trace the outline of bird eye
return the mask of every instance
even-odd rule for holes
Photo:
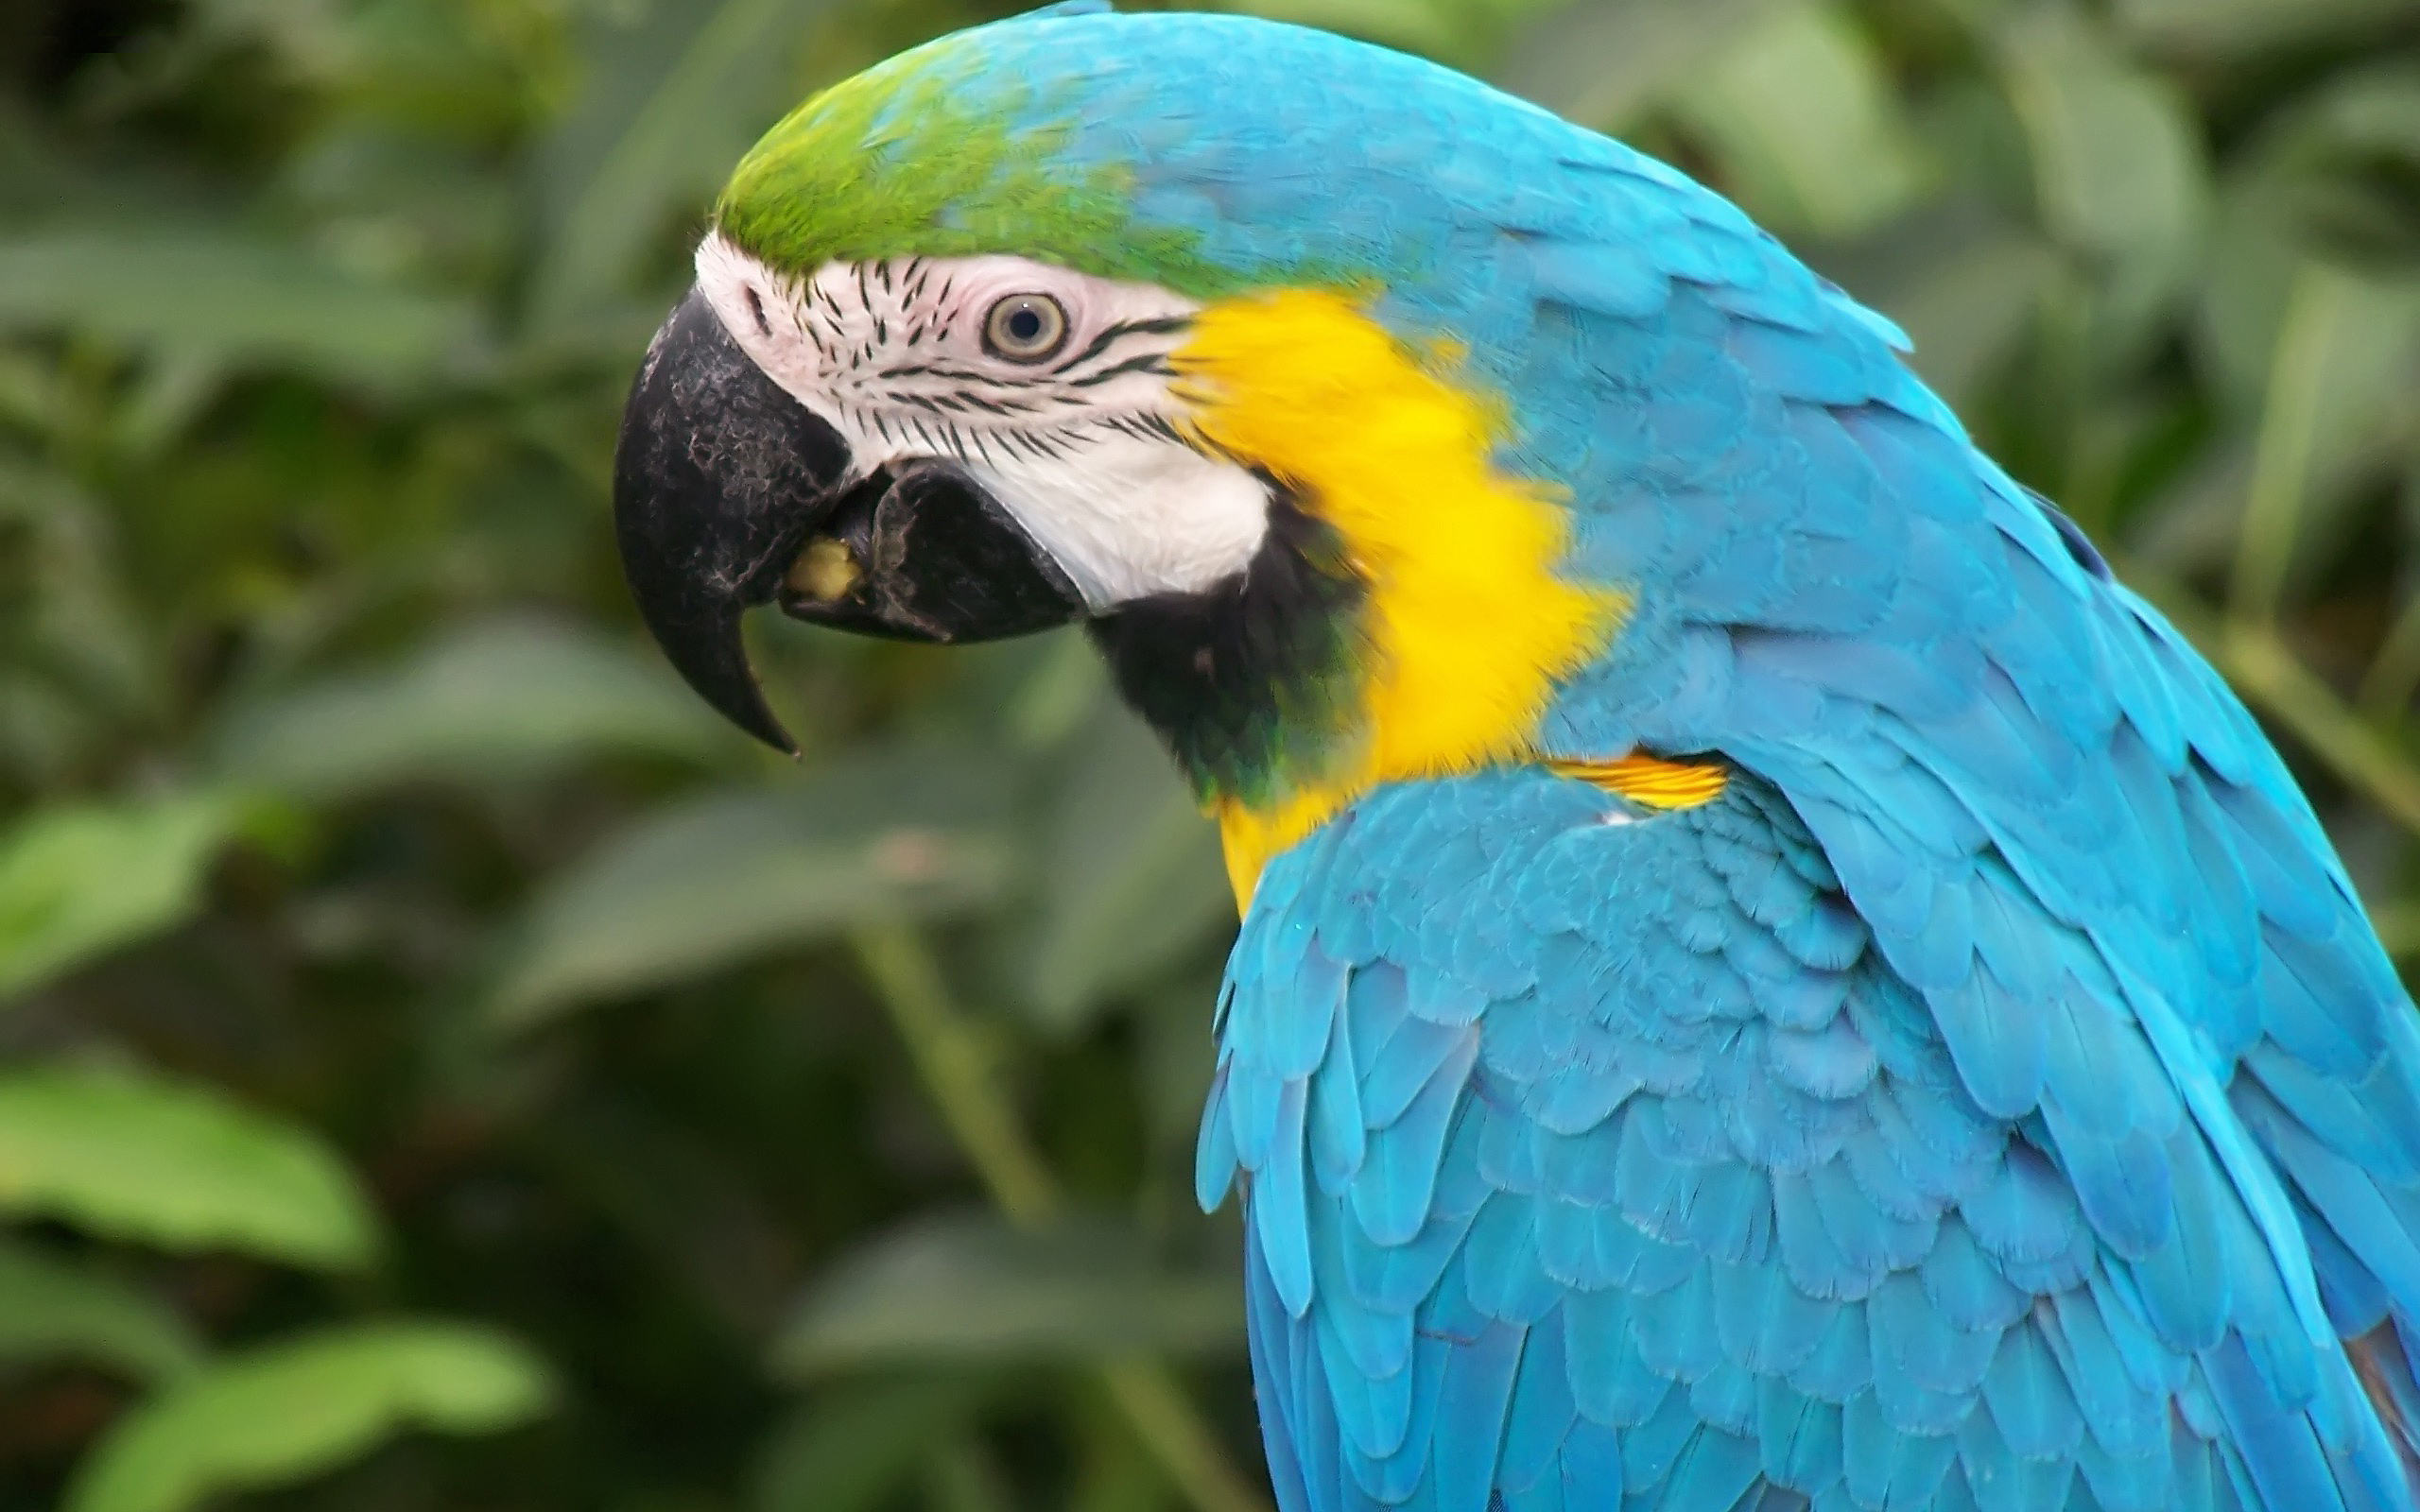
[[[1006,296],[994,303],[986,315],[983,331],[984,346],[992,354],[1019,363],[1038,363],[1057,353],[1068,336],[1068,321],[1063,307],[1053,298],[1045,294],[1027,293]]]

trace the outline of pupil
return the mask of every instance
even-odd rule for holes
[[[1010,315],[1008,325],[1012,337],[1021,342],[1032,341],[1041,334],[1043,322],[1039,313],[1028,307],[1017,309]]]

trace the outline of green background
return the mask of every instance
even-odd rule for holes
[[[1072,636],[949,655],[755,626],[773,697],[808,752],[793,765],[723,730],[669,678],[634,624],[611,550],[606,488],[618,401],[721,174],[804,92],[984,10],[942,0],[19,0],[0,9],[0,1507],[160,1512],[217,1499],[285,1508],[1243,1512],[1261,1493],[1240,1346],[1234,1217],[1193,1211],[1187,1160],[1228,904],[1207,830]],[[2018,476],[2060,499],[2238,682],[2303,774],[2398,954],[2419,950],[2420,686],[2420,0],[1293,0],[1262,8],[1440,56],[1666,155],[1720,186],[1917,338],[1916,360]]]

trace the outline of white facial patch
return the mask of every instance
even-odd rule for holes
[[[921,456],[960,463],[1060,565],[1096,611],[1154,593],[1198,592],[1244,570],[1267,532],[1269,487],[1250,470],[1188,445],[1174,422],[1184,407],[1169,394],[1169,356],[1183,342],[1198,304],[1155,286],[1091,278],[1028,259],[1001,256],[827,264],[803,282],[775,273],[716,232],[697,251],[698,285],[735,341],[776,383],[842,434],[861,475],[886,464]],[[1039,296],[1064,316],[1063,339],[1021,361],[986,335],[996,306]],[[1022,335],[1038,323],[994,327],[991,335]]]

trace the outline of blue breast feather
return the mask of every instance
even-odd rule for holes
[[[1471,382],[1507,399],[1501,466],[1566,490],[1577,524],[1571,574],[1632,590],[1637,608],[1608,654],[1562,691],[1543,734],[1549,755],[1603,758],[1637,747],[1731,763],[1732,792],[1706,809],[1652,816],[1544,772],[1492,773],[1380,791],[1269,868],[1232,960],[1200,1174],[1205,1202],[1246,1187],[1254,1366],[1286,1512],[1827,1509],[2409,1508],[2410,1332],[2420,1321],[2420,1029],[2325,838],[2265,737],[2206,665],[2051,512],[1995,468],[1899,358],[1902,339],[1704,188],[1621,146],[1418,60],[1239,18],[1076,16],[995,28],[992,75],[1020,108],[1063,117],[1068,97],[1023,80],[1069,77],[1082,96],[1063,161],[1118,168],[1142,223],[1195,233],[1204,255],[1275,283],[1304,266],[1369,269],[1380,316],[1413,339],[1450,339]]]
[[[2226,877],[2264,966],[2304,984],[2234,1046],[2217,1015],[2173,1005],[2051,913],[1987,845],[1956,858],[1905,832],[1886,836],[1891,867],[1930,868],[1917,917],[1868,918],[1843,889],[1873,849],[1825,845],[1775,787],[1744,773],[1708,807],[1650,817],[1588,786],[1537,773],[1495,773],[1384,790],[1270,867],[1230,964],[1219,1075],[1200,1146],[1205,1204],[1239,1175],[1248,1188],[1250,1321],[1260,1408],[1284,1512],[1929,1508],[2009,1512],[2409,1507],[2397,1456],[2337,1339],[2369,1335],[2372,1363],[2402,1369],[2394,1331],[2414,1297],[2412,1054],[2401,999],[2325,868],[2234,817],[2251,800],[2204,773],[2177,811],[2187,848]],[[2183,1044],[2164,1047],[2158,1018],[2183,1021]]]

